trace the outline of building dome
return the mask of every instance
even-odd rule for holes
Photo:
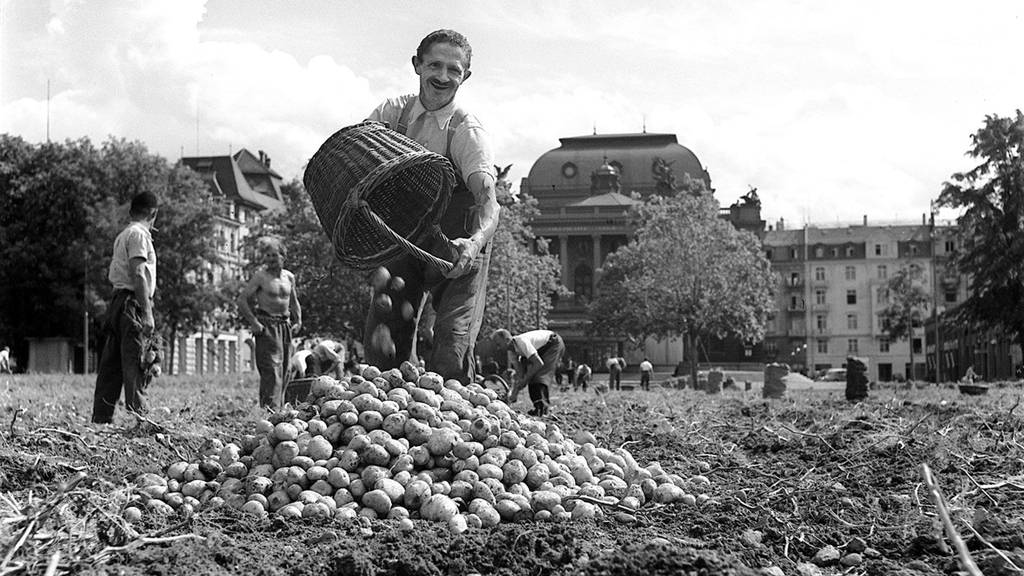
[[[659,179],[672,178],[681,184],[684,174],[703,181],[710,190],[710,177],[694,153],[678,143],[675,134],[637,133],[630,134],[595,135],[560,138],[561,147],[545,152],[533,165],[523,187],[528,193],[543,201],[544,196],[586,195],[591,193],[592,178],[616,176],[623,194],[636,191],[645,194],[659,189]]]

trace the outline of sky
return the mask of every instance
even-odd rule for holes
[[[498,164],[510,164],[514,190],[540,155],[559,146],[559,137],[646,131],[674,134],[708,169],[718,200],[725,206],[756,186],[769,225],[785,218],[786,225],[918,222],[949,177],[979,163],[966,153],[987,115],[1012,116],[1024,103],[1020,40],[1024,25],[1024,3],[1018,1],[768,0],[661,0],[648,2],[541,0],[372,0],[172,0],[166,1],[0,0],[0,130],[34,143],[88,137],[98,144],[110,136],[140,141],[165,158],[263,150],[286,181],[301,176],[302,166],[335,130],[362,121],[385,97],[417,91],[411,58],[420,39],[434,29],[452,28],[465,34],[473,46],[472,76],[459,90],[458,101],[479,118],[492,137]]]

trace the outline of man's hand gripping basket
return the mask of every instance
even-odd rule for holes
[[[359,270],[367,270],[386,265],[408,254],[445,273],[450,272],[455,254],[450,240],[441,232],[438,222],[445,212],[455,183],[454,169],[446,157],[427,150],[417,142],[376,122],[366,122],[341,129],[326,141],[308,163],[304,176],[304,183],[322,226],[332,241],[337,256],[343,264]]]

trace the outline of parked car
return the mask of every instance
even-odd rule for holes
[[[832,368],[825,371],[816,378],[816,381],[823,382],[846,382],[846,368]]]

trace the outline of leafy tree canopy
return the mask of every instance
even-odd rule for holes
[[[185,167],[174,167],[140,143],[110,138],[98,149],[87,139],[35,145],[5,134],[0,137],[0,256],[6,264],[0,270],[0,337],[17,343],[30,336],[75,336],[82,333],[83,312],[89,311],[93,320],[90,332],[94,335],[111,290],[107,277],[113,239],[128,222],[127,204],[138,191],[150,190],[162,198],[154,240],[158,263],[158,281],[155,312],[158,327],[166,328],[168,337],[175,330],[191,331],[199,327],[203,317],[220,302],[219,292],[207,281],[218,263],[214,225],[218,205],[201,179]]]
[[[701,181],[687,179],[685,192],[670,196],[653,196],[636,209],[637,230],[630,242],[609,255],[602,267],[597,296],[590,306],[593,332],[618,333],[640,342],[649,336],[660,338],[684,335],[689,339],[706,336],[733,337],[755,342],[764,338],[766,317],[773,309],[774,281],[769,262],[762,254],[756,237],[750,233],[736,230],[730,223],[718,217],[719,205],[712,195],[703,193]]]
[[[972,137],[972,145],[966,154],[981,161],[973,170],[953,174],[950,180],[944,184],[937,201],[939,205],[963,210],[957,221],[959,234],[958,249],[953,260],[959,272],[969,279],[968,297],[955,311],[959,320],[983,328],[1000,329],[1024,345],[1024,115],[1019,109],[1013,117],[987,116],[982,127]]]

